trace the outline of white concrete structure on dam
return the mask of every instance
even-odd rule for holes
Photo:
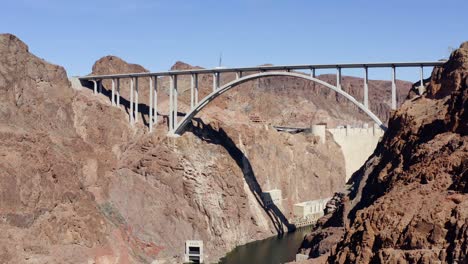
[[[348,180],[354,172],[358,170],[365,162],[375,149],[381,137],[383,136],[384,132],[376,123],[374,126],[370,127],[365,126],[361,128],[353,128],[348,125],[347,127],[328,129],[328,130],[333,136],[334,140],[340,145],[344,156],[345,162],[346,180]]]

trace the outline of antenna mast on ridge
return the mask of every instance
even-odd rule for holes
[[[221,51],[219,59],[219,63],[218,67],[222,67],[222,53]]]

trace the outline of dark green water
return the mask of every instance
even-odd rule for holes
[[[226,264],[254,263],[256,264],[278,264],[288,262],[295,260],[296,253],[305,235],[311,231],[311,227],[306,227],[298,229],[294,232],[286,234],[281,238],[275,237],[253,242],[242,246],[237,247],[223,258],[219,263]]]

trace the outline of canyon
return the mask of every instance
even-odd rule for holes
[[[346,154],[332,132],[327,132],[325,142],[309,133],[290,134],[276,131],[273,126],[309,127],[313,124],[326,123],[329,128],[349,124],[358,127],[371,122],[369,118],[349,102],[317,84],[285,77],[271,77],[245,83],[214,101],[195,119],[187,132],[180,138],[167,138],[168,78],[162,79],[159,96],[160,113],[153,134],[146,128],[148,94],[140,94],[140,121],[133,127],[128,122],[129,91],[124,88],[121,93],[121,105],[115,108],[109,104],[110,83],[104,82],[100,95],[94,95],[88,84],[77,85],[70,81],[64,68],[47,62],[30,53],[27,45],[12,34],[0,34],[0,41],[0,249],[0,263],[181,263],[185,240],[193,239],[203,240],[205,244],[205,257],[210,263],[217,260],[238,245],[272,236],[288,230],[288,219],[292,217],[292,208],[294,203],[330,197],[337,191],[344,191],[347,172]],[[371,109],[383,120],[389,120],[390,82],[370,80]],[[91,74],[148,72],[143,66],[128,63],[114,55],[100,58],[93,66]],[[262,200],[262,192],[280,188],[283,197],[280,208],[265,207]],[[361,78],[344,76],[342,88],[359,98],[363,96]],[[189,78],[180,78],[180,113],[189,110]],[[398,103],[402,104],[412,87],[410,82],[398,81]],[[207,75],[200,78],[201,97],[210,91],[212,77]],[[178,61],[171,69],[200,68]],[[317,77],[332,83],[335,75],[325,74]],[[148,82],[142,79],[140,86],[142,91],[147,90]],[[231,76],[222,76],[221,83],[225,82]],[[124,81],[121,87],[129,87]]]

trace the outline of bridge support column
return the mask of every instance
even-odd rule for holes
[[[120,78],[118,78],[117,81],[117,87],[116,102],[117,106],[120,106]]]
[[[95,80],[91,80],[93,83],[93,88],[94,94],[97,94],[97,81]]]
[[[419,94],[421,95],[425,92],[424,81],[424,68],[421,64],[420,69],[420,81]]]
[[[198,105],[199,97],[199,89],[198,78],[198,74],[195,74],[195,78],[194,80],[195,84],[194,97],[194,105]]]
[[[173,98],[174,90],[173,92],[174,86],[174,78],[171,74],[170,79],[169,98],[169,111],[168,115],[169,127],[169,132],[172,133],[173,131],[173,100],[174,102]]]
[[[129,114],[130,118],[130,122],[133,127],[134,124],[134,110],[133,112],[134,106],[133,102],[134,92],[134,80],[132,76],[130,79],[130,110]]]
[[[153,130],[153,78],[154,77],[150,76],[149,81],[149,132],[151,133]]]
[[[112,87],[111,102],[112,106],[115,106],[115,79],[112,79]]]
[[[219,84],[220,76],[219,78],[220,73],[214,73],[213,76],[213,92],[214,92],[219,88]]]
[[[391,109],[394,110],[397,108],[396,88],[396,67],[394,66],[392,66],[392,79],[391,96]]]
[[[177,76],[178,75],[174,76],[174,111],[174,118],[173,129],[175,128],[178,123],[178,89],[177,80]]]
[[[193,109],[198,103],[198,74],[192,74],[191,77],[191,109]]]
[[[102,93],[102,80],[100,80],[98,81],[99,85],[99,93]]]
[[[368,95],[368,66],[364,67],[365,74],[364,81],[364,96],[363,103],[366,108],[369,108]]]
[[[158,97],[157,99],[158,91],[158,76],[154,76],[154,88],[153,105],[154,105],[153,122],[154,125],[157,125],[158,119]]]
[[[311,68],[311,72],[310,74],[312,78],[316,78],[316,70],[315,68]],[[313,85],[314,90],[316,87],[316,83],[314,80]]]
[[[177,75],[171,75],[170,80],[170,102],[171,108],[170,106],[171,112],[170,110],[169,118],[170,132],[172,133],[174,130],[176,126],[178,121],[177,116],[177,103],[178,99],[177,82]]]
[[[341,84],[341,67],[337,67],[337,74],[336,79],[337,77],[336,85],[339,90],[341,90],[342,89]]]
[[[135,77],[135,97],[134,118],[136,124],[138,121],[138,103],[139,105],[138,94],[139,91],[138,86],[139,86],[138,83],[139,81],[137,77]]]

